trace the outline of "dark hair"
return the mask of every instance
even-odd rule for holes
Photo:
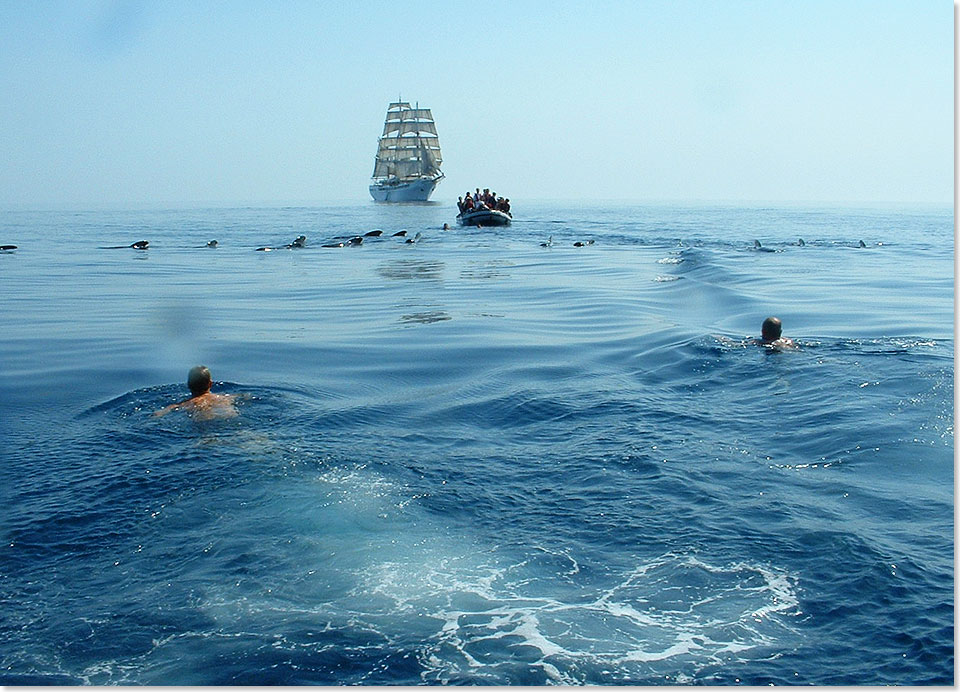
[[[191,369],[188,374],[187,385],[191,392],[195,396],[199,396],[209,391],[212,383],[212,379],[210,371],[206,366],[198,365]]]

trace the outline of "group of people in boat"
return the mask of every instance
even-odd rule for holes
[[[485,188],[482,192],[477,187],[474,193],[467,192],[463,197],[458,197],[458,209],[461,214],[484,209],[501,211],[510,214],[510,201],[502,196],[498,197],[495,192],[491,192],[489,188]]]

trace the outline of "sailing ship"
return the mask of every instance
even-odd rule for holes
[[[379,139],[372,184],[368,187],[374,200],[381,202],[404,202],[427,201],[439,182],[444,176],[440,169],[442,158],[435,124],[430,109],[421,109],[418,104],[412,108],[408,102],[397,101],[388,105],[383,132]]]

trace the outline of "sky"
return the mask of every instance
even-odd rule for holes
[[[466,189],[489,187],[511,198],[652,202],[866,202],[952,205],[954,198],[954,3],[950,0],[552,0],[381,2],[377,1],[9,0],[0,3],[0,205],[92,207],[179,203],[242,204],[317,204],[366,200],[386,105],[399,97],[434,111],[446,174],[433,199],[451,202]]]

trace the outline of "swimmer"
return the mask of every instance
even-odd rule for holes
[[[450,230],[450,227],[448,223],[444,223],[442,229],[443,230],[445,231]]]
[[[210,240],[206,245],[206,247],[212,248],[216,248],[218,245],[218,241],[216,240]]]
[[[761,333],[761,339],[756,342],[759,345],[767,346],[777,350],[797,348],[796,344],[790,339],[782,336],[782,323],[779,318],[771,316],[765,319],[762,324]]]
[[[573,243],[574,247],[582,247],[590,245],[593,245],[595,242],[594,238],[586,241],[577,241]]]
[[[174,410],[187,410],[198,419],[228,418],[236,416],[237,412],[233,404],[236,397],[230,394],[215,394],[210,391],[212,384],[211,374],[208,368],[204,366],[196,366],[189,371],[187,383],[192,395],[189,399],[168,406],[155,412],[153,416],[162,416]]]

